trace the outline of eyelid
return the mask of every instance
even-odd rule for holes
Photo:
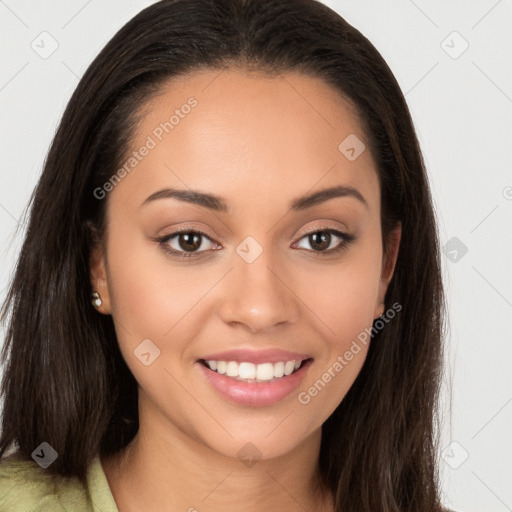
[[[300,239],[305,236],[315,233],[319,231],[338,231],[344,234],[348,234],[349,230],[345,224],[341,224],[337,221],[337,225],[333,225],[327,221],[319,221],[322,222],[318,225],[313,225],[315,226],[311,228],[307,228],[306,230],[300,230],[296,236]]]

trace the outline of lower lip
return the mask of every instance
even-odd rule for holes
[[[289,395],[297,388],[307,372],[312,360],[310,359],[305,361],[299,369],[292,374],[267,382],[250,382],[240,381],[225,375],[222,375],[210,369],[200,362],[196,363],[200,368],[213,388],[223,397],[238,404],[253,406],[265,406],[274,404],[282,400]]]

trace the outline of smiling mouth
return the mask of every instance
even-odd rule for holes
[[[269,383],[291,375],[299,370],[306,362],[312,360],[310,359],[281,361],[275,363],[267,362],[256,364],[248,362],[206,360],[202,359],[198,361],[204,366],[212,371],[235,380],[252,383]]]

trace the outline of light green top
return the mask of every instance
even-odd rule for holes
[[[118,512],[117,508],[98,456],[96,457],[88,468],[85,486],[76,478],[55,477],[51,475],[34,461],[23,459],[13,455],[0,460],[0,512]]]

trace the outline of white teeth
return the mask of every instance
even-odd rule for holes
[[[285,363],[283,362],[279,362],[274,364],[274,377],[279,378],[283,376],[284,375],[284,371]]]
[[[284,370],[285,375],[290,375],[294,370],[294,361],[287,361],[285,365]]]
[[[220,374],[224,374],[226,373],[227,363],[226,361],[218,361],[217,363],[216,361],[217,367],[216,371]]]
[[[256,377],[258,380],[262,380],[266,381],[271,380],[274,378],[274,368],[272,363],[264,363],[262,364],[258,364],[257,366]]]
[[[238,372],[238,376],[243,379],[255,379],[256,377],[256,365],[252,363],[244,362],[243,362],[239,364]]]
[[[238,363],[237,363],[233,361],[229,361],[231,362],[227,362],[226,375],[230,377],[234,377],[238,376]]]
[[[289,375],[298,370],[301,365],[302,361],[289,361],[283,362],[254,364],[249,362],[223,361],[216,361],[210,360],[206,362],[210,369],[220,374],[225,374],[229,377],[239,380],[258,381],[268,382],[274,379]]]

